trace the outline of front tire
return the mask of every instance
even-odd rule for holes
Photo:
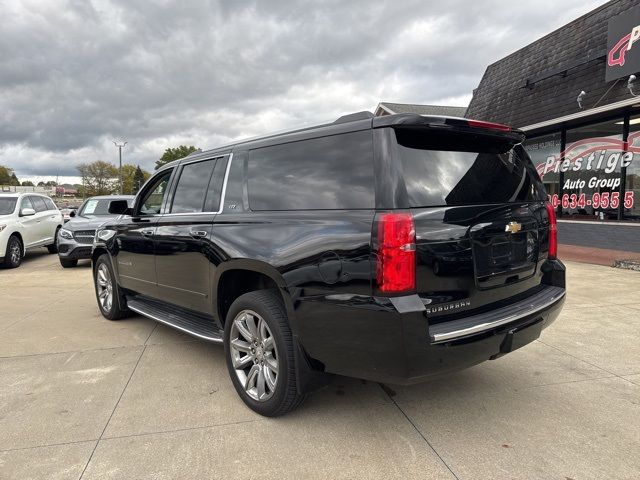
[[[19,267],[21,263],[23,256],[23,251],[22,244],[20,240],[16,235],[12,235],[9,239],[7,244],[3,267],[10,269]]]
[[[282,299],[275,290],[261,290],[242,295],[233,302],[227,316],[224,341],[226,362],[233,385],[243,402],[254,411],[266,417],[280,416],[296,408],[301,404],[306,396],[297,390],[293,339]]]
[[[103,254],[96,260],[93,271],[94,283],[98,305],[101,312],[104,317],[110,320],[118,320],[129,315],[130,311],[126,307],[126,301],[120,293],[115,276],[112,269],[108,254]]]

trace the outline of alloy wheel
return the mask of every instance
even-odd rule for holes
[[[106,264],[102,263],[98,266],[96,277],[96,284],[98,295],[98,299],[103,310],[107,312],[111,310],[113,299],[113,287],[110,273]]]
[[[20,261],[21,253],[21,249],[19,243],[20,242],[15,241],[11,243],[10,250],[9,254],[11,262],[15,265],[16,264]]]
[[[278,353],[274,337],[266,321],[258,314],[251,310],[242,310],[234,319],[231,326],[230,339],[230,350],[231,360],[237,376],[247,395],[254,400],[261,402],[269,400],[273,395],[277,385],[279,369]]]

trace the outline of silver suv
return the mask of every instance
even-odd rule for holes
[[[96,229],[108,220],[118,216],[109,213],[109,207],[113,201],[125,200],[132,206],[133,196],[121,196],[98,196],[87,199],[77,212],[71,211],[69,220],[59,232],[57,242],[59,259],[63,268],[71,268],[77,266],[78,260],[91,258],[92,245]]]

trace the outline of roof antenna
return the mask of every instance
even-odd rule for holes
[[[578,96],[577,98],[577,102],[579,106],[580,109],[583,109],[583,107],[582,103],[586,94],[586,93],[583,89]]]

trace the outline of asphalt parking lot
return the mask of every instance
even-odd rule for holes
[[[203,343],[138,316],[114,323],[103,319],[96,308],[89,265],[63,271],[54,255],[30,253],[19,270],[0,270],[0,479],[287,478],[318,478],[601,479],[639,479],[640,473],[640,273],[577,263],[568,263],[569,291],[564,313],[536,342],[507,356],[442,379],[417,386],[383,388],[377,384],[338,376],[328,387],[310,397],[297,411],[279,419],[265,419],[248,410],[236,395],[227,375],[221,346]]]

